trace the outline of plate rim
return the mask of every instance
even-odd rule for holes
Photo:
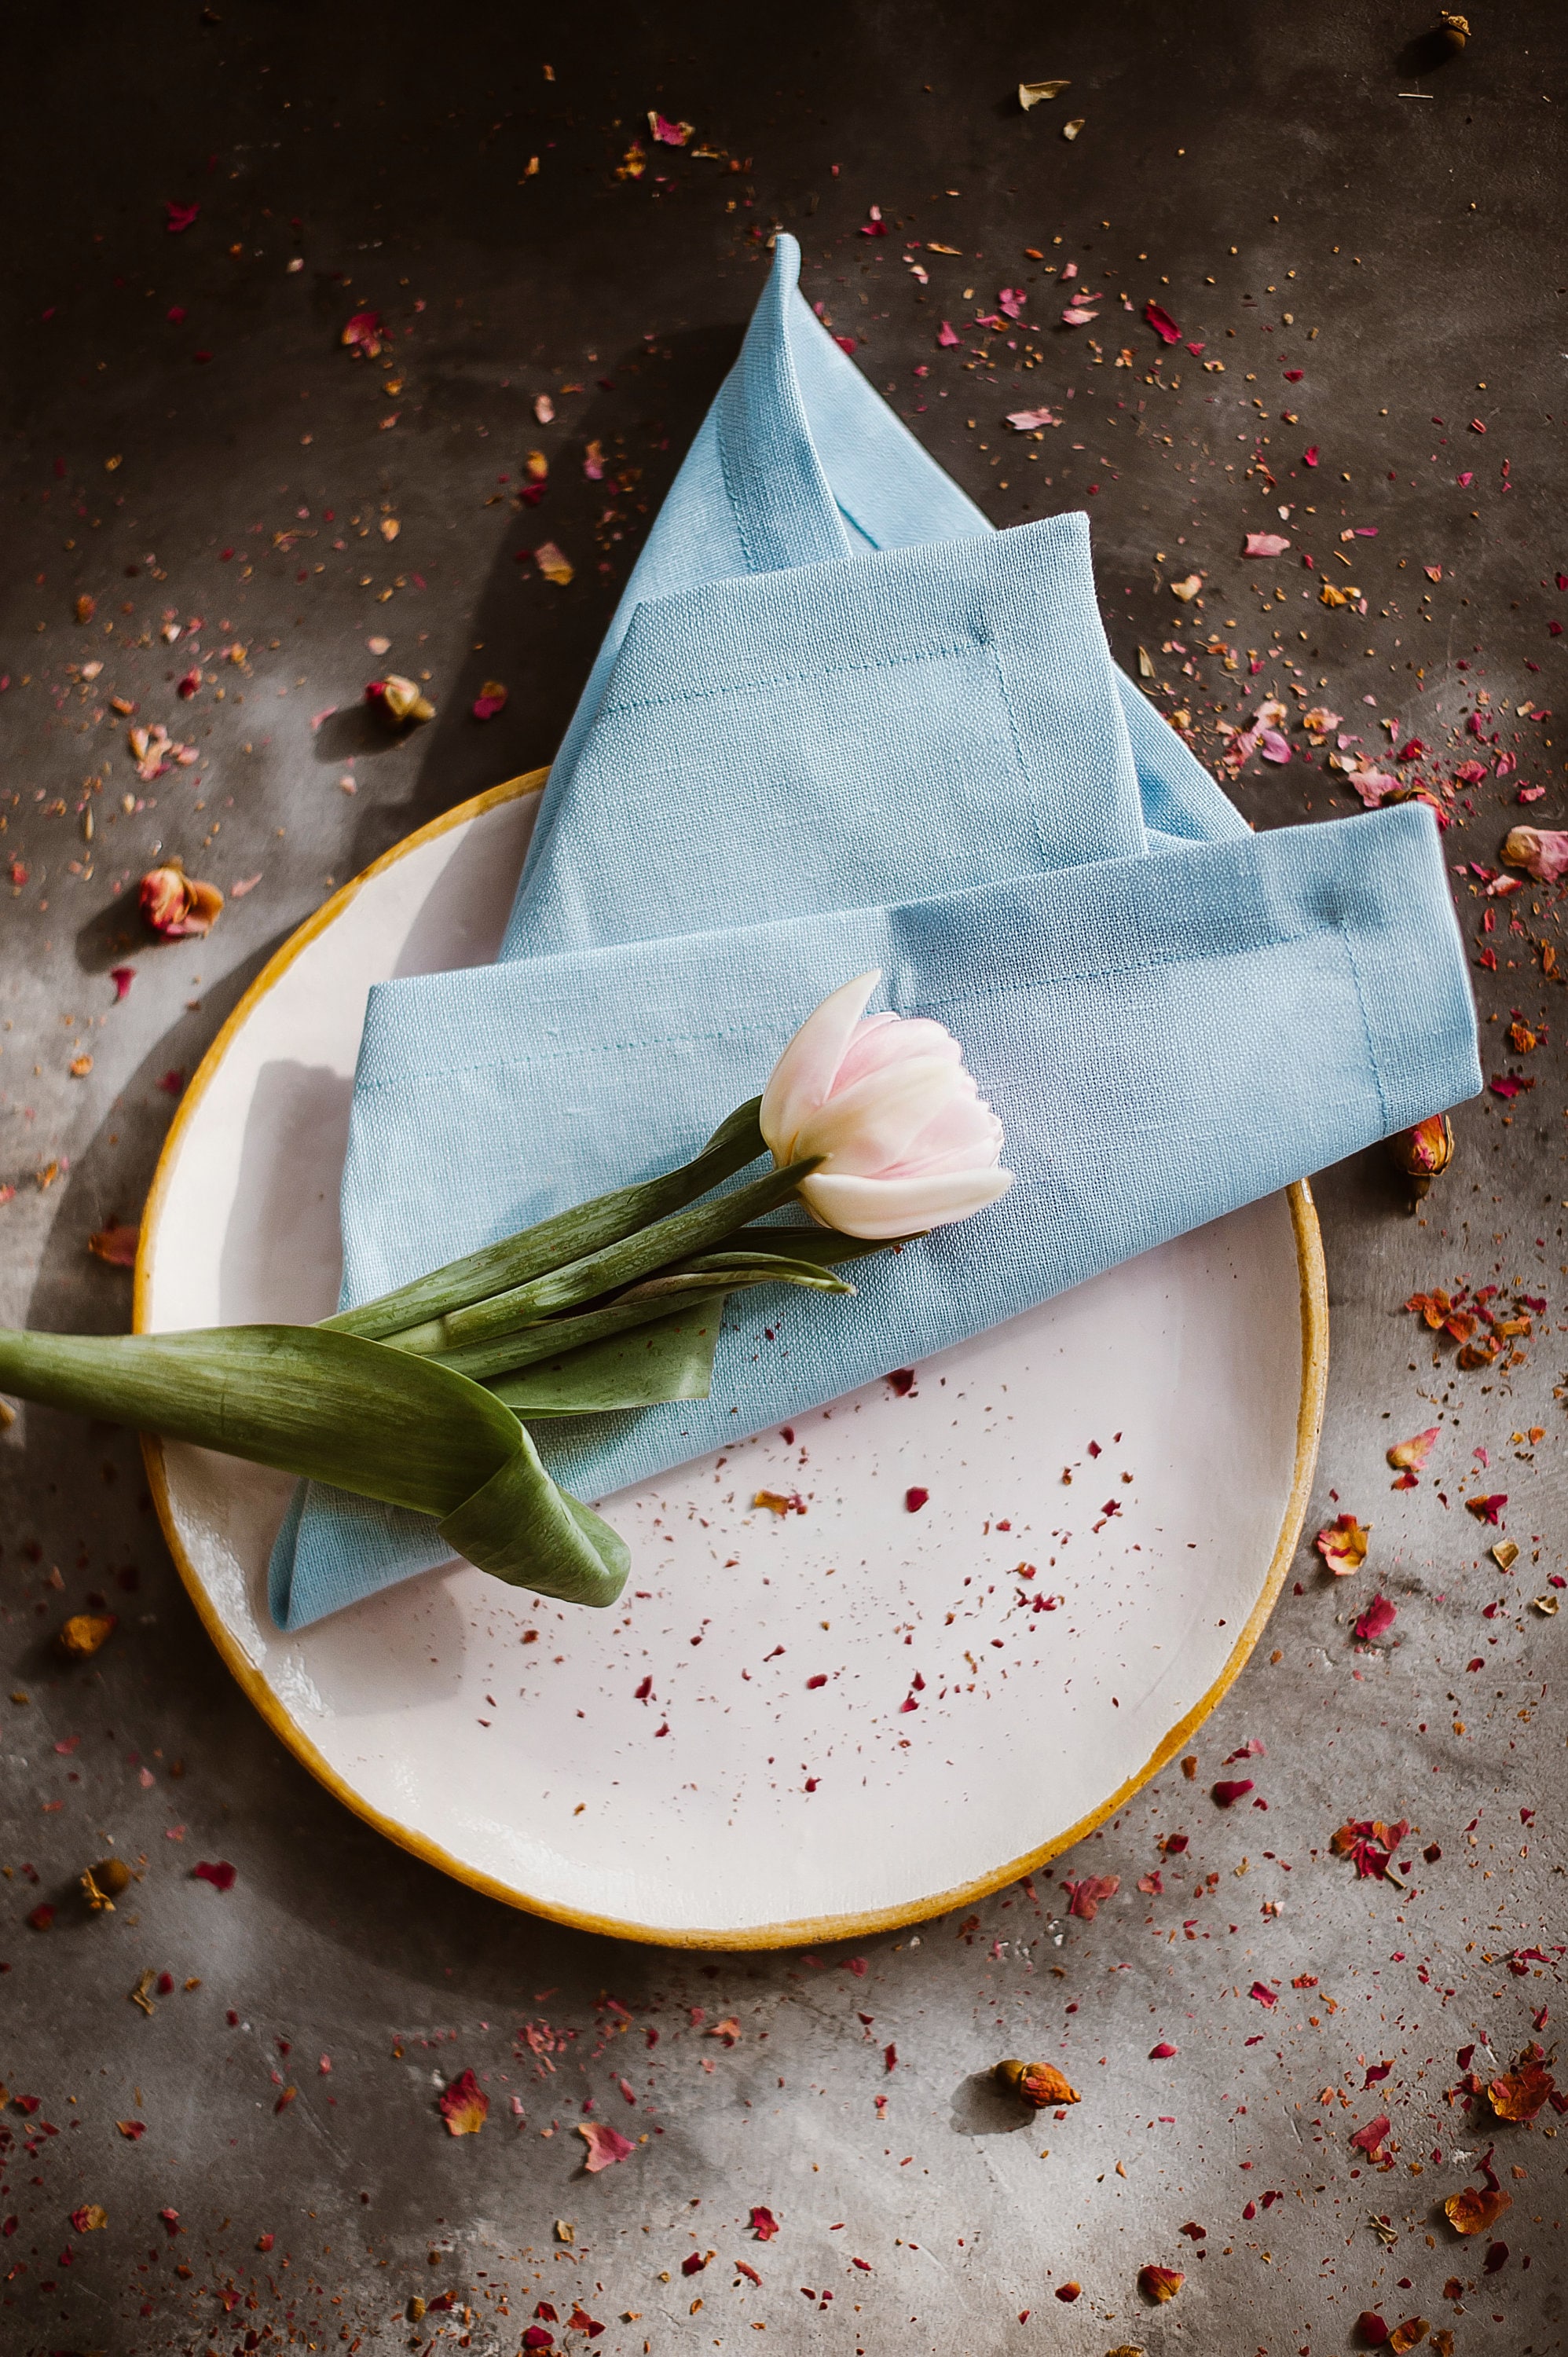
[[[163,1443],[157,1435],[140,1436],[149,1486],[166,1544],[193,1604],[227,1669],[274,1733],[328,1792],[368,1824],[406,1852],[490,1899],[573,1929],[650,1945],[717,1953],[778,1949],[867,1936],[924,1921],[991,1895],[1054,1859],[1096,1830],[1167,1765],[1218,1706],[1248,1661],[1280,1595],[1304,1526],[1324,1419],[1328,1364],[1328,1298],[1321,1233],[1309,1183],[1300,1179],[1287,1189],[1297,1261],[1301,1311],[1302,1367],[1292,1486],[1263,1587],[1219,1675],[1134,1772],[1108,1798],[1053,1839],[967,1883],[884,1908],[726,1929],[668,1928],[595,1914],[531,1894],[466,1862],[428,1835],[376,1807],[334,1768],[245,1653],[211,1599],[183,1543],[174,1513]],[[134,1275],[133,1331],[147,1331],[153,1250],[170,1178],[187,1132],[235,1035],[302,952],[338,919],[365,887],[408,855],[494,808],[541,791],[549,774],[547,766],[521,774],[456,805],[395,844],[303,920],[258,973],[218,1031],[186,1090],[164,1143],[144,1207]]]

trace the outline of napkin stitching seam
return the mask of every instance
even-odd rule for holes
[[[599,707],[599,715],[646,710],[678,704],[696,704],[737,694],[760,694],[779,686],[882,670],[921,662],[945,660],[956,655],[994,649],[994,641],[988,631],[972,638],[856,662],[834,662],[827,659],[801,670],[770,673],[766,676],[636,698],[607,700]],[[1004,683],[1004,694],[1015,731],[1017,724]]]
[[[787,1017],[716,1028],[700,1032],[660,1033],[599,1043],[575,1042],[558,1049],[499,1057],[491,1054],[464,1065],[448,1060],[424,1069],[402,1069],[394,1078],[378,1079],[361,1074],[355,1082],[355,1095],[393,1092],[433,1078],[528,1071],[571,1060],[642,1053],[663,1047],[688,1048],[777,1036]],[[1037,972],[1026,980],[979,984],[938,996],[923,992],[912,1003],[918,1012],[996,1003],[999,999],[1027,997],[1052,986],[1115,980],[1197,962],[1188,953],[1176,949],[1166,955],[1144,957],[1091,967],[1074,966],[1058,973]],[[1325,927],[1273,935],[1212,952],[1202,961],[1207,967],[1314,940],[1320,931],[1338,941],[1347,956],[1374,1073],[1378,1069],[1359,975],[1339,928]]]
[[[1337,935],[1353,985],[1361,1022],[1368,1059],[1377,1092],[1383,1131],[1387,1132],[1391,1126],[1388,1103],[1360,973],[1350,935],[1341,928]]]

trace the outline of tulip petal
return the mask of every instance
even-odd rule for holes
[[[856,1028],[835,1077],[834,1092],[849,1087],[873,1071],[886,1069],[889,1064],[919,1057],[935,1057],[954,1066],[962,1064],[962,1046],[943,1025],[927,1017],[905,1018],[889,1012],[863,1018]]]
[[[1003,1196],[1013,1184],[1014,1173],[994,1168],[892,1180],[819,1172],[803,1181],[799,1191],[808,1209],[822,1222],[844,1233],[870,1239],[892,1239],[964,1219]]]
[[[921,1173],[984,1168],[999,1161],[1004,1143],[1003,1125],[989,1105],[975,1093],[950,1098],[910,1143],[897,1162],[886,1165],[878,1174],[887,1178]]]
[[[908,1155],[914,1141],[945,1108],[956,1092],[972,1094],[975,1084],[967,1073],[934,1058],[920,1058],[869,1073],[850,1088],[834,1090],[822,1108],[806,1117],[795,1133],[794,1150],[798,1161],[820,1157],[837,1172],[871,1176]]]
[[[764,1092],[759,1115],[762,1135],[781,1168],[797,1158],[792,1143],[802,1122],[824,1103],[871,993],[881,978],[879,969],[843,985],[815,1009],[781,1053]]]

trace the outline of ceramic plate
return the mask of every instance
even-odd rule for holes
[[[1295,1548],[1316,1452],[1326,1363],[1326,1308],[1316,1222],[1304,1186],[1185,1237],[891,1382],[608,1500],[604,1509],[635,1552],[623,1606],[605,1614],[553,1605],[455,1563],[287,1638],[265,1612],[265,1563],[291,1486],[285,1478],[184,1445],[147,1444],[154,1490],[169,1546],[220,1652],[267,1720],[339,1798],[403,1846],[498,1898],[584,1926],[689,1946],[784,1945],[916,1921],[996,1888],[1082,1836],[1188,1739],[1256,1641]],[[314,916],[271,962],[222,1029],[181,1103],[145,1211],[135,1306],[139,1330],[317,1318],[334,1308],[339,1271],[338,1198],[356,1053],[371,984],[494,957],[537,805],[540,772],[484,795],[410,838]]]

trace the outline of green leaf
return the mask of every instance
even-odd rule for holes
[[[660,1296],[708,1288],[720,1276],[738,1286],[786,1283],[830,1294],[854,1295],[857,1288],[816,1263],[798,1262],[769,1254],[716,1253],[700,1255],[684,1268],[661,1270],[619,1297],[621,1300],[650,1299]]]
[[[771,1171],[729,1195],[680,1211],[597,1252],[409,1332],[390,1338],[397,1347],[449,1357],[461,1346],[535,1323],[561,1310],[618,1290],[659,1269],[726,1241],[746,1219],[784,1202],[816,1165],[814,1160]]]
[[[200,1445],[435,1517],[452,1544],[493,1575],[576,1601],[607,1604],[618,1594],[630,1563],[624,1544],[607,1523],[555,1490],[518,1419],[494,1395],[447,1368],[358,1338],[301,1327],[247,1326],[161,1335],[78,1337],[0,1331],[0,1386],[32,1399]]]
[[[868,1239],[854,1237],[816,1225],[766,1225],[742,1228],[725,1241],[727,1248],[749,1252],[778,1254],[794,1261],[813,1261],[825,1265],[836,1265],[877,1253],[896,1249],[902,1243],[918,1240],[914,1237],[899,1239]]]
[[[755,1098],[728,1116],[692,1163],[660,1177],[617,1190],[572,1208],[360,1306],[321,1322],[324,1329],[381,1340],[437,1318],[613,1244],[689,1204],[757,1157],[765,1149],[757,1122],[760,1098]]]
[[[714,1358],[721,1327],[724,1296],[709,1295],[699,1307],[686,1306],[647,1325],[582,1346],[502,1378],[489,1388],[524,1421],[539,1417],[636,1409],[672,1400],[706,1398],[710,1395]]]

